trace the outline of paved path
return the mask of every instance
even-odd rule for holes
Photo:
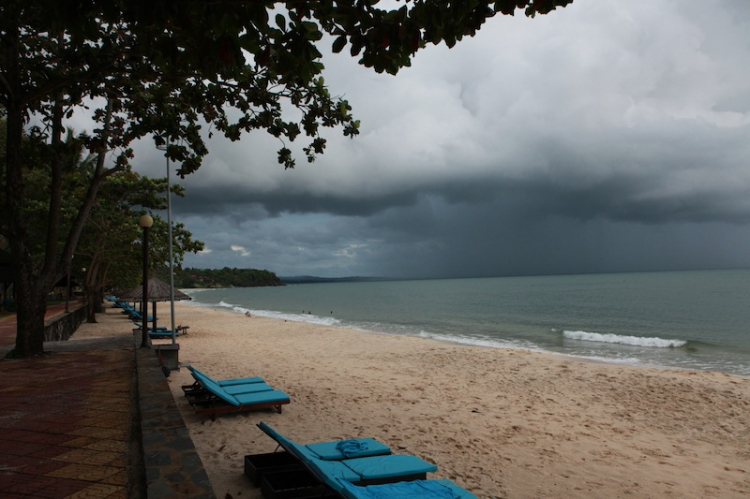
[[[87,345],[80,344],[81,350],[50,354],[40,358],[24,360],[4,360],[0,362],[0,497],[7,499],[36,497],[41,498],[128,498],[128,476],[129,434],[132,404],[131,390],[134,371],[133,352],[121,348],[88,351]],[[15,315],[0,319],[0,346],[12,348],[15,342],[16,324]],[[65,311],[62,304],[49,307],[45,321]]]
[[[35,497],[44,498],[126,498],[128,482],[127,464],[131,406],[131,388],[134,365],[132,352],[123,350],[85,352],[67,352],[30,360],[0,362],[0,415],[0,497],[7,499]]]
[[[46,498],[51,499],[89,499],[213,497],[208,481],[157,361],[150,349],[135,349],[131,323],[115,310],[101,316],[97,330],[112,331],[104,337],[45,343],[46,355],[37,359],[0,360],[0,499]],[[0,357],[15,344],[15,317],[0,318]],[[46,320],[64,311],[64,305],[47,310]]]

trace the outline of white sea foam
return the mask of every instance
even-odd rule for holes
[[[323,317],[312,314],[306,314],[288,313],[266,310],[249,309],[242,307],[236,306],[232,309],[243,314],[247,312],[253,315],[291,321],[308,323],[327,326],[333,326],[337,325],[341,322],[333,317]]]
[[[537,351],[541,350],[537,346],[529,342],[503,339],[491,339],[487,338],[440,334],[421,331],[418,336],[424,338],[472,346],[492,348],[519,349]]]
[[[572,355],[570,356],[596,362],[612,364],[637,365],[643,365],[643,360],[633,357],[621,358],[603,357],[594,355]]]
[[[195,294],[191,293],[186,293],[191,297],[191,301],[181,301],[180,303],[190,306],[203,307],[211,308],[217,306],[215,303],[203,302],[195,299]]]
[[[627,336],[612,334],[605,334],[582,331],[563,331],[564,338],[575,340],[584,341],[619,344],[655,348],[675,348],[684,346],[687,342],[683,340],[665,339],[654,337],[645,337]]]

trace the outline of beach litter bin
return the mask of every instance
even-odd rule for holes
[[[152,345],[152,347],[159,359],[161,365],[170,371],[179,369],[179,344],[175,343],[174,344]]]

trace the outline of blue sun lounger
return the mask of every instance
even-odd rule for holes
[[[305,453],[309,453],[314,457],[322,460],[333,461],[380,455],[386,455],[391,454],[390,448],[386,445],[372,438],[362,438],[341,440],[308,444],[304,445],[296,443],[281,435],[274,429],[264,422],[256,424],[261,430],[278,443],[280,447],[284,448],[285,443],[293,444],[296,446],[301,446],[305,448]]]
[[[234,378],[222,380],[215,380],[193,366],[186,366],[194,378],[199,381],[201,380],[213,382],[222,387],[254,383],[261,383],[265,381],[258,376],[243,378]]]
[[[259,382],[240,385],[231,385],[221,388],[225,393],[235,397],[239,395],[269,391],[274,390],[272,386],[264,382]],[[185,395],[191,403],[200,399],[210,398],[213,394],[207,389],[203,383],[197,381],[197,385],[187,385],[182,387]]]
[[[209,378],[205,377],[198,382],[206,390],[202,396],[188,399],[197,414],[208,414],[214,421],[217,414],[246,411],[267,408],[274,408],[278,413],[282,413],[282,405],[290,404],[290,397],[282,391],[274,389],[233,394],[228,392],[227,387],[223,387]]]
[[[274,389],[269,385],[260,377],[237,378],[222,380],[214,380],[196,368],[188,365],[187,367],[196,382],[190,385],[183,385],[182,389],[186,397],[191,398],[205,397],[209,393],[203,383],[206,382],[212,382],[223,388],[228,394],[235,395],[242,393],[249,393]]]
[[[386,445],[372,438],[357,438],[304,444],[304,447],[319,459],[330,461],[391,454],[391,449]],[[268,425],[262,422],[257,426],[279,444],[275,452],[251,455],[245,456],[245,474],[256,486],[260,486],[262,475],[269,473],[277,473],[281,471],[301,470],[305,467],[296,456],[287,452],[278,452],[279,448],[283,448],[278,439],[280,435]]]
[[[285,472],[264,474],[261,480],[261,488],[265,497],[273,497],[278,495],[292,483],[299,484],[304,482],[300,474],[311,476],[314,480],[306,483],[304,487],[321,488],[321,483],[338,493],[342,489],[341,480],[358,485],[389,483],[399,481],[425,479],[427,473],[437,471],[437,466],[412,455],[378,455],[338,460],[325,460],[318,457],[307,447],[285,438],[266,424],[262,422],[257,425],[266,433],[272,436],[283,449],[301,462],[305,469]]]
[[[149,333],[162,332],[166,332],[167,330],[166,326],[157,326],[154,330],[154,326],[147,326]],[[134,324],[138,329],[142,329],[143,325],[139,322],[134,322]],[[171,335],[171,331],[169,334]]]
[[[341,488],[336,492],[345,499],[473,499],[477,497],[448,479],[436,479],[434,480],[421,480],[364,486],[357,486],[345,481],[339,481]]]
[[[142,321],[143,319],[142,315],[140,311],[132,310],[128,311],[127,312],[127,313],[130,319],[134,321]],[[153,316],[148,316],[147,321],[148,322],[153,322],[154,320]]]

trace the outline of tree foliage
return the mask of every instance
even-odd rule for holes
[[[94,300],[103,296],[104,287],[123,286],[134,286],[141,281],[141,229],[137,226],[142,210],[164,210],[166,206],[167,178],[151,179],[135,173],[129,167],[114,173],[101,188],[81,233],[74,257],[74,274],[79,274],[86,296],[92,299],[89,320],[94,321]],[[32,159],[31,166],[25,169],[23,177],[27,192],[26,201],[21,209],[30,233],[29,251],[34,270],[39,271],[45,258],[44,235],[48,229],[50,174],[50,161],[48,148],[44,145],[27,140],[24,146],[26,157]],[[95,167],[94,157],[81,148],[79,139],[72,130],[68,130],[65,141],[67,153],[63,163],[62,194],[59,206],[61,233],[68,233],[78,211],[80,200],[84,197]],[[149,262],[153,268],[167,267],[169,259],[167,222],[155,214],[152,229]],[[191,233],[180,223],[173,225],[173,243],[174,265],[179,269],[186,251],[198,252],[204,247],[203,242],[192,240]],[[178,185],[171,185],[172,195],[184,196],[184,190]]]
[[[166,146],[166,156],[180,164],[180,176],[195,171],[208,151],[204,140],[217,132],[237,141],[243,133],[262,129],[282,142],[277,159],[288,169],[296,162],[287,144],[304,135],[308,140],[303,152],[310,162],[327,146],[320,129],[339,127],[345,136],[356,136],[359,127],[346,100],[333,97],[323,82],[320,44],[331,44],[334,52],[349,51],[364,66],[395,75],[424,46],[444,42],[449,46],[477,31],[489,17],[525,9],[526,15],[545,14],[573,0],[414,0],[396,4],[398,8],[380,8],[377,0],[118,0],[4,0],[0,5],[0,109],[7,119],[1,234],[6,238],[19,271],[17,355],[35,355],[42,352],[45,294],[67,271],[86,220],[101,186],[116,172],[124,171],[133,158],[132,142],[151,137],[158,146]],[[68,229],[63,233],[61,209],[66,157],[74,152],[64,140],[65,127],[73,119],[93,121],[91,128],[77,137],[75,146],[93,154],[92,172]],[[23,148],[24,133],[45,157],[39,158],[49,169],[47,229],[42,238],[32,240],[32,230],[21,209],[29,197],[23,169],[33,168],[36,158]],[[43,248],[40,264],[32,260],[38,246]]]
[[[103,185],[88,219],[76,250],[76,261],[87,266],[85,285],[87,296],[91,299],[89,321],[95,320],[93,312],[97,310],[106,288],[126,288],[133,287],[142,281],[142,230],[137,223],[143,209],[162,210],[166,208],[167,178],[155,179],[143,177],[129,170],[115,174]],[[149,264],[152,269],[169,268],[169,231],[167,221],[155,214],[154,223],[150,231]],[[172,232],[174,267],[180,270],[185,252],[197,252],[203,249],[204,243],[192,239],[192,235],[182,223],[174,223]],[[184,190],[178,185],[171,185],[172,195],[184,196]]]

